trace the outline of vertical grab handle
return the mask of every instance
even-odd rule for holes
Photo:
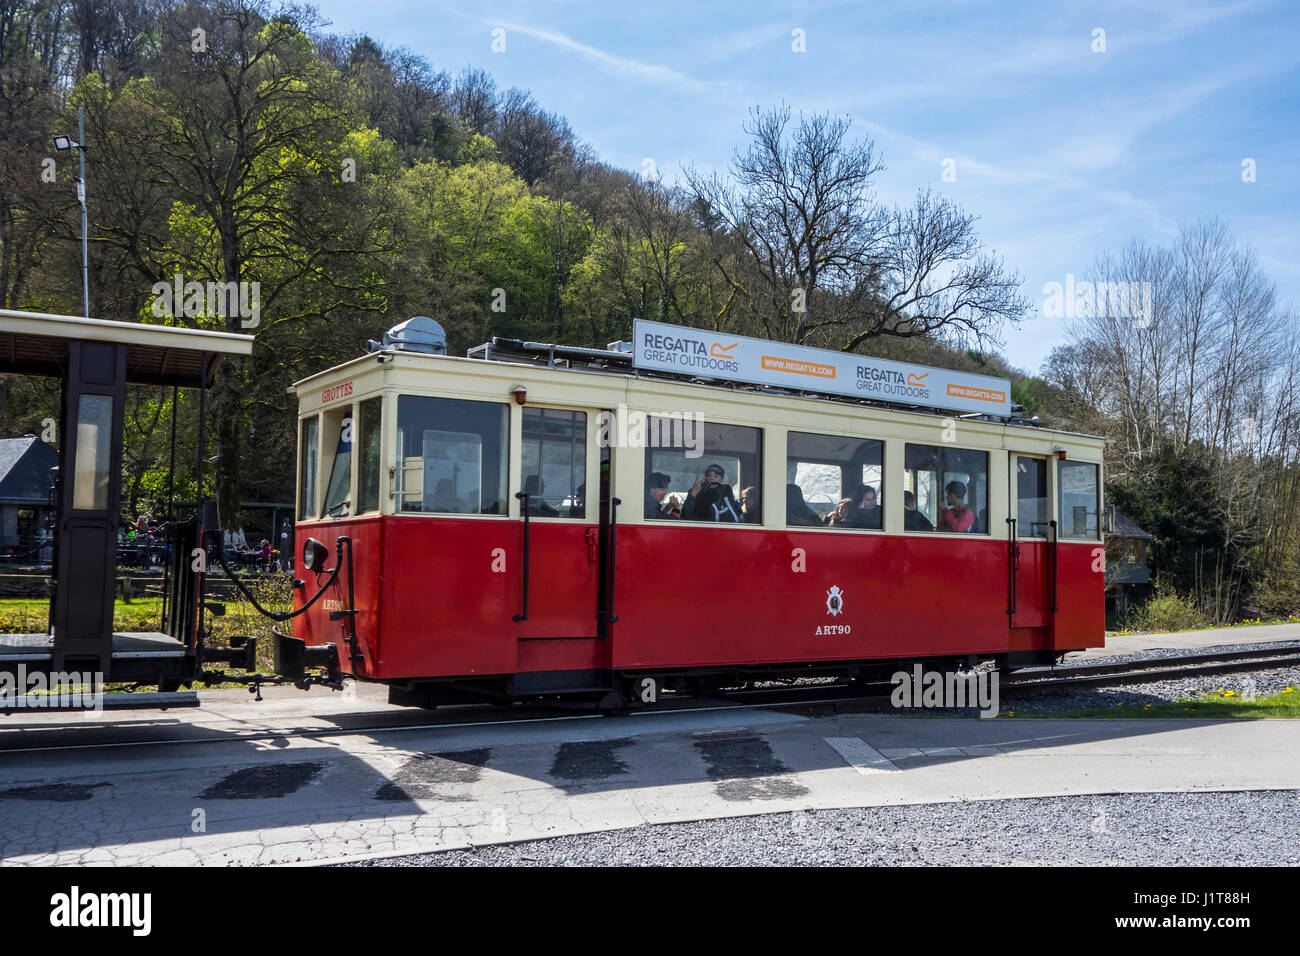
[[[1058,610],[1058,589],[1057,585],[1058,579],[1057,575],[1058,561],[1058,529],[1057,521],[1051,520],[1049,524],[1051,535],[1051,601],[1050,610],[1054,615]]]
[[[524,492],[517,492],[515,497],[522,502],[522,506],[524,522],[523,527],[524,540],[523,545],[523,584],[522,613],[513,615],[514,622],[520,622],[528,620],[528,609],[530,574],[530,493]]]
[[[1016,526],[1017,522],[1016,518],[1007,517],[1007,521],[1010,531],[1008,542],[1009,547],[1008,554],[1010,605],[1006,613],[1010,616],[1016,613],[1017,603],[1016,580],[1017,550],[1017,533]]]
[[[344,614],[347,621],[347,628],[345,632],[345,639],[350,648],[349,657],[354,673],[364,665],[364,657],[359,651],[355,620],[357,613],[355,600],[352,539],[348,536],[340,536],[337,540],[338,557],[336,559],[336,565],[342,562],[342,554],[345,544],[347,551],[346,565],[348,577],[348,607]],[[333,620],[336,612],[331,612],[329,619]]]
[[[616,551],[617,509],[622,500],[616,497],[611,497],[607,579],[608,588],[606,618],[607,623],[612,624],[618,620],[615,610],[615,585]]]

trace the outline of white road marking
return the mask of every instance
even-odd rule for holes
[[[883,755],[860,738],[854,737],[839,737],[835,738],[822,738],[833,749],[851,766],[861,774],[886,773],[900,769]]]
[[[925,755],[921,749],[912,747],[902,748],[886,749],[882,751],[883,755],[889,759],[915,757],[920,757]]]

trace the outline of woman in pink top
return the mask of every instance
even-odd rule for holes
[[[967,492],[965,484],[959,481],[952,481],[945,487],[947,507],[939,511],[938,531],[967,532],[972,529],[974,522],[974,512],[964,504]]]

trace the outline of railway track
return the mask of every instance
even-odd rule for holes
[[[861,686],[835,683],[813,686],[750,688],[703,698],[665,698],[653,709],[627,711],[612,715],[521,707],[506,711],[490,706],[468,706],[449,709],[444,720],[429,720],[429,711],[409,710],[346,715],[347,724],[295,728],[237,729],[218,731],[178,724],[176,736],[157,737],[158,727],[136,727],[111,724],[68,724],[58,728],[6,728],[0,722],[0,755],[11,754],[173,745],[258,742],[299,738],[316,738],[503,725],[513,723],[543,723],[595,719],[646,719],[682,713],[716,711],[754,707],[775,708],[811,715],[838,712],[894,712],[889,697],[893,687],[888,683]],[[1109,662],[1095,665],[1072,665],[1019,672],[1000,681],[999,692],[1005,697],[1102,686],[1152,682],[1194,676],[1300,666],[1300,644],[1278,647]],[[41,736],[55,738],[48,743],[31,740]],[[35,745],[24,746],[25,737]]]
[[[1000,692],[1033,693],[1067,688],[1072,689],[1124,684],[1143,683],[1196,676],[1222,674],[1300,665],[1300,644],[1278,647],[1227,651],[1113,662],[1093,665],[1070,665],[1031,671],[1021,671],[1000,682]]]

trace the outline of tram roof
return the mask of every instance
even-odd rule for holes
[[[251,355],[253,338],[249,335],[52,314],[0,309],[0,372],[60,376],[66,373],[69,340],[83,340],[121,344],[127,346],[126,371],[128,383],[195,387],[211,382],[218,362],[225,355]]]
[[[379,349],[299,379],[285,390],[301,402],[314,392],[355,376],[365,376],[361,390],[368,390],[383,377],[383,388],[404,387],[386,378],[393,371],[405,377],[408,371],[442,371],[457,375],[489,376],[501,382],[537,380],[537,373],[575,376],[568,381],[596,384],[604,378],[615,391],[633,385],[690,390],[726,401],[767,400],[806,402],[827,412],[859,410],[863,413],[917,420],[959,418],[970,424],[998,429],[1013,429],[1024,435],[1054,436],[1098,447],[1107,440],[1099,436],[1055,428],[1017,417],[963,415],[930,408],[778,388],[633,369],[629,353],[526,342],[496,338],[490,345],[473,348],[468,356],[428,354],[398,349]],[[308,400],[312,410],[351,394],[350,390],[322,403],[320,394]]]

